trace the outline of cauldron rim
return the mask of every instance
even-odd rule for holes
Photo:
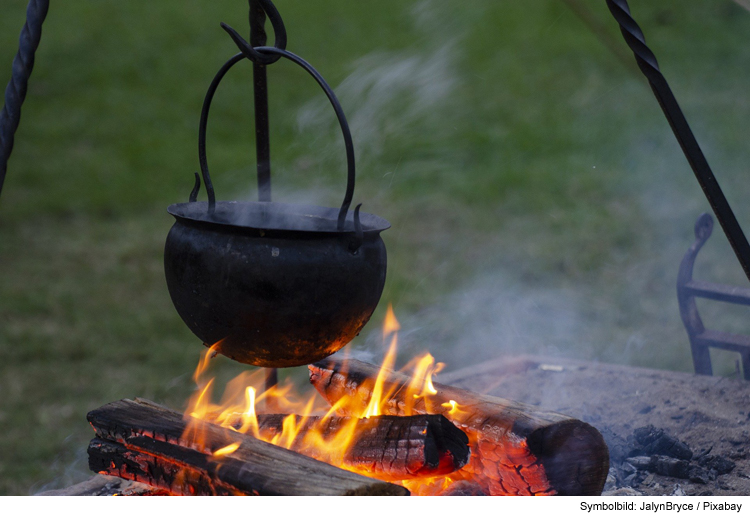
[[[218,201],[214,212],[209,214],[207,202],[189,202],[173,204],[168,207],[167,211],[178,220],[211,227],[220,227],[224,226],[249,232],[262,231],[266,233],[277,231],[281,233],[288,232],[310,234],[351,234],[355,230],[352,211],[348,213],[343,232],[337,229],[338,209],[319,206],[273,202],[241,201]],[[392,227],[388,221],[376,215],[362,212],[360,218],[363,233],[379,233]]]

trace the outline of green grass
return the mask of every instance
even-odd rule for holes
[[[692,240],[692,223],[708,206],[644,80],[628,69],[558,0],[474,2],[459,9],[449,0],[361,2],[277,0],[289,33],[289,49],[311,61],[337,90],[351,122],[358,155],[356,201],[394,224],[385,234],[390,268],[381,307],[354,347],[377,353],[376,332],[386,304],[392,301],[404,327],[405,353],[428,349],[455,368],[505,353],[550,353],[690,372],[689,346],[678,315],[674,286],[679,261]],[[0,494],[23,494],[76,479],[86,467],[79,459],[91,434],[84,413],[121,397],[145,396],[179,408],[190,391],[190,378],[201,346],[173,311],[163,278],[161,252],[171,221],[165,206],[187,198],[197,166],[196,135],[201,101],[213,73],[235,49],[218,24],[222,20],[246,32],[244,2],[112,1],[54,3],[47,20],[0,208]],[[750,224],[746,126],[750,118],[750,14],[729,0],[634,2],[630,4],[741,223]],[[270,67],[274,198],[337,206],[344,191],[343,147],[332,114],[312,81],[287,62]],[[209,156],[219,199],[254,198],[250,67],[234,70],[218,94],[209,129]],[[743,274],[718,228],[697,261],[697,277],[743,285]],[[6,0],[0,10],[0,79],[7,79],[27,2]],[[742,331],[748,314],[740,308],[702,304],[707,325]],[[625,47],[602,0],[584,2],[618,43]],[[718,373],[732,373],[734,359],[719,355]],[[243,367],[225,361],[220,371],[227,377]]]

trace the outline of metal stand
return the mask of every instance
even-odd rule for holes
[[[18,52],[14,59],[12,69],[12,77],[5,90],[5,104],[0,115],[0,192],[1,194],[6,174],[8,162],[14,145],[14,135],[20,122],[21,108],[26,96],[28,82],[34,66],[35,54],[41,39],[42,26],[49,8],[49,0],[31,0],[28,5],[27,12],[27,20],[20,35]]]
[[[697,220],[695,226],[695,241],[685,255],[680,265],[677,282],[677,292],[681,318],[689,336],[695,372],[699,374],[712,375],[712,367],[709,350],[710,346],[740,353],[745,380],[750,380],[750,336],[729,333],[705,329],[697,308],[695,297],[741,305],[750,306],[750,288],[737,287],[700,281],[696,281],[692,278],[694,263],[698,253],[710,236],[713,228],[713,218],[704,212]]]
[[[646,45],[643,33],[631,14],[626,0],[606,0],[610,11],[620,26],[622,35],[635,56],[637,64],[648,81],[702,189],[734,251],[748,279],[750,280],[750,246],[704,155],[683,114],[665,78],[661,72],[654,54]]]
[[[263,63],[253,62],[253,69],[255,121],[256,145],[256,157],[258,184],[258,200],[264,202],[271,202],[270,140],[269,133],[268,98],[266,67]],[[266,13],[258,0],[249,0],[250,12],[250,44],[254,47],[265,46],[267,41],[265,27]]]
[[[253,66],[254,100],[256,144],[256,158],[258,185],[258,200],[264,202],[271,202],[270,140],[269,136],[268,95],[266,65],[254,61]],[[267,41],[265,27],[266,13],[258,0],[249,0],[250,44],[254,47],[266,46]],[[278,384],[278,373],[276,368],[265,368],[265,374],[264,391],[267,392]],[[271,410],[273,402],[266,398],[266,408]]]

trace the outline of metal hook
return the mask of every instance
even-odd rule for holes
[[[253,62],[260,65],[267,65],[278,61],[281,57],[277,55],[270,55],[259,52],[232,28],[221,21],[221,27],[230,35],[237,46],[246,57]],[[287,38],[286,31],[283,22],[278,11],[270,1],[266,0],[256,0],[271,22],[275,35],[274,47],[282,50],[286,50]]]
[[[254,63],[265,65],[272,63],[281,57],[275,56],[267,56],[263,55],[257,51],[235,30],[224,22],[219,23],[223,29],[227,32],[243,55]]]
[[[265,17],[269,19],[273,28],[275,36],[274,47],[285,50],[287,43],[287,35],[284,23],[279,12],[273,3],[269,0],[249,0],[251,12],[250,20],[251,28],[251,44],[254,46],[266,46],[264,25]],[[259,22],[256,26],[253,22],[253,18],[257,18]],[[277,61],[279,57],[274,57],[273,62]],[[257,35],[257,39],[253,36],[254,31]]]

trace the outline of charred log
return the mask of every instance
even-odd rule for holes
[[[168,490],[176,494],[205,495],[239,494],[250,495],[403,495],[409,492],[404,488],[349,472],[243,434],[205,422],[197,421],[196,426],[200,439],[184,439],[186,424],[182,414],[145,401],[122,400],[104,406],[89,413],[87,418],[96,432],[96,437],[89,446],[89,464],[92,471],[137,481]],[[216,451],[238,443],[238,448],[229,455],[215,456]]]
[[[467,433],[470,441],[471,457],[466,467],[448,476],[455,481],[466,480],[479,485],[491,495],[598,495],[602,491],[609,467],[609,453],[601,434],[593,427],[581,421],[556,413],[541,411],[530,406],[508,400],[477,394],[436,383],[437,395],[412,401],[404,395],[411,378],[391,371],[386,379],[385,391],[390,391],[387,412],[395,416],[410,411],[414,413],[440,413]],[[341,414],[357,416],[367,405],[379,368],[359,361],[328,359],[309,366],[311,383],[331,405],[344,397],[351,398]]]
[[[306,444],[305,437],[311,430],[318,432],[324,440],[338,432],[346,425],[353,435],[353,444],[343,457],[343,465],[347,468],[382,480],[393,481],[446,475],[459,469],[468,463],[470,451],[466,434],[441,415],[419,415],[403,417],[385,415],[353,421],[345,417],[331,417],[322,420],[318,417],[296,417],[295,426],[301,429],[298,438],[287,447],[293,450],[323,461],[329,461],[326,452]],[[260,436],[266,441],[281,433],[287,415],[269,414],[260,414],[258,418]],[[355,426],[349,427],[352,422]]]

